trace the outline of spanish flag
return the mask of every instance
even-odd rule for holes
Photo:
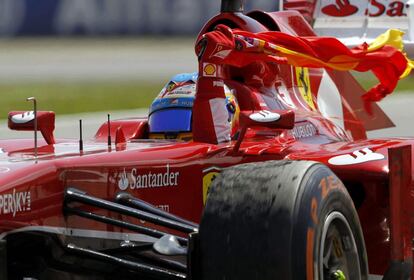
[[[414,66],[413,62],[403,52],[402,37],[404,33],[399,30],[391,29],[378,37],[369,45],[365,43],[354,48],[350,49],[337,39],[332,37],[299,37],[280,32],[271,32],[253,33],[245,31],[232,30],[221,25],[216,32],[221,32],[228,38],[233,37],[234,49],[225,57],[221,57],[221,63],[242,67],[258,60],[279,63],[287,63],[299,67],[325,68],[343,71],[353,70],[362,72],[371,71],[378,78],[379,83],[365,93],[362,97],[365,103],[365,108],[370,112],[370,103],[378,101],[394,91],[399,79],[406,77]]]

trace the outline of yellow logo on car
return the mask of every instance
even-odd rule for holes
[[[219,173],[218,171],[212,171],[214,172],[209,172],[204,175],[203,178],[203,205],[205,205],[208,195],[210,187],[212,183]]]
[[[316,110],[313,100],[313,96],[312,95],[310,82],[309,69],[305,67],[295,67],[296,76],[297,84],[299,90],[303,98],[312,110]]]
[[[216,66],[214,64],[208,63],[204,63],[203,68],[204,76],[216,76]]]

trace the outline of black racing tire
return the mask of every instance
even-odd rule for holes
[[[356,210],[352,200],[343,184],[329,168],[319,163],[307,161],[271,161],[243,164],[225,169],[212,183],[200,226],[200,256],[201,276],[203,280],[234,279],[259,280],[278,279],[289,280],[298,279],[317,280],[344,279],[336,275],[343,273],[347,280],[368,280],[368,264],[363,235]]]

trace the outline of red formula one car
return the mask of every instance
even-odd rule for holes
[[[9,118],[10,129],[35,131],[35,140],[0,140],[0,279],[7,279],[333,279],[380,279],[410,279],[412,268],[412,208],[413,203],[411,139],[392,138],[367,140],[365,131],[390,126],[391,122],[375,104],[364,103],[360,97],[365,92],[348,72],[339,70],[372,70],[377,74],[386,69],[385,82],[365,95],[365,101],[375,100],[393,89],[387,86],[404,71],[409,62],[400,51],[385,44],[349,51],[332,40],[319,40],[299,13],[290,11],[269,13],[260,11],[243,13],[241,1],[223,1],[221,13],[209,21],[201,31],[196,44],[199,66],[198,73],[177,75],[166,86],[151,106],[149,118],[109,121],[102,125],[91,141],[54,139],[54,114],[50,112],[10,112]],[[364,104],[372,113],[365,113]],[[37,139],[37,131],[44,137]]]

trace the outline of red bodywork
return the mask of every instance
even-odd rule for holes
[[[57,139],[55,144],[50,145],[39,139],[38,159],[34,159],[33,140],[0,140],[0,229],[3,237],[17,231],[33,231],[60,233],[64,241],[79,237],[124,238],[118,234],[128,232],[112,226],[74,216],[65,216],[62,211],[64,188],[75,187],[97,197],[111,200],[121,189],[162,209],[196,222],[200,220],[208,187],[215,175],[223,168],[242,163],[282,159],[318,161],[330,167],[346,185],[356,205],[363,228],[369,258],[370,274],[384,274],[391,257],[398,259],[406,248],[411,249],[411,243],[391,252],[390,233],[395,231],[402,232],[397,226],[392,227],[390,221],[396,219],[402,227],[409,225],[410,219],[401,220],[402,214],[390,206],[390,184],[402,186],[398,179],[390,180],[389,149],[414,144],[414,139],[391,138],[367,140],[365,131],[393,125],[378,107],[374,105],[374,116],[370,117],[363,110],[359,96],[364,92],[350,74],[320,69],[297,69],[288,65],[280,65],[280,85],[277,102],[269,100],[268,96],[236,81],[224,81],[234,91],[242,111],[289,109],[295,112],[295,126],[292,130],[263,128],[257,127],[248,129],[239,149],[234,151],[237,141],[214,144],[173,140],[148,140],[148,127],[146,119],[133,119],[113,121],[110,128],[112,140],[117,135],[120,142],[107,146],[108,126],[104,123],[92,140],[84,142],[82,152],[76,139],[71,140]],[[210,31],[218,24],[226,24],[231,27],[254,32],[277,30],[301,36],[314,35],[312,29],[297,12],[267,13],[256,11],[246,15],[239,13],[223,13],[212,19],[204,27],[200,34]],[[328,85],[340,94],[331,93],[335,100],[318,101],[320,87]],[[119,219],[128,219],[101,209],[100,213]],[[308,77],[308,81],[297,82],[301,70]],[[412,199],[412,192],[403,191],[396,194]],[[395,246],[407,239],[407,234],[394,240]],[[391,196],[391,206],[398,205],[399,197]],[[144,237],[130,233],[128,238],[137,240]],[[303,91],[304,86],[310,86],[311,96]],[[411,188],[411,178],[405,185]],[[404,163],[413,159],[404,157]]]

